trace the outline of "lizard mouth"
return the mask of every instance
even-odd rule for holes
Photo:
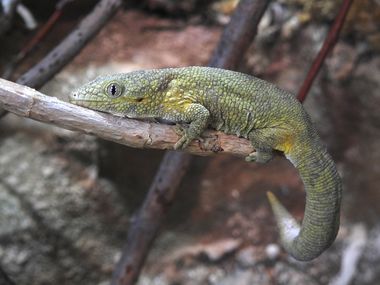
[[[126,115],[122,113],[124,112],[120,112],[113,110],[114,105],[110,102],[108,100],[90,99],[80,98],[79,94],[72,93],[69,97],[69,102],[73,104],[78,106],[83,107],[97,111],[101,112],[110,113],[114,115],[123,117]]]
[[[104,108],[103,104],[104,102],[97,100],[93,100],[81,99],[74,97],[70,97],[69,100],[70,103],[75,105],[78,106],[95,110],[101,111],[105,111]]]
[[[104,101],[103,100],[95,99],[87,99],[82,97],[77,93],[74,92],[69,95],[69,102],[73,104],[85,107],[88,107],[94,104],[100,103],[104,103]]]

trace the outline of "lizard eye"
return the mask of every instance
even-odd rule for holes
[[[108,85],[107,86],[106,90],[109,97],[115,98],[119,97],[122,93],[122,86],[121,86],[117,83],[113,82]]]

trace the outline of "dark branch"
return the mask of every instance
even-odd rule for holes
[[[50,79],[58,72],[69,62],[74,58],[87,43],[91,39],[97,34],[104,25],[115,13],[122,4],[122,0],[101,0],[90,14],[83,19],[76,30],[71,33],[55,48],[42,60],[30,70],[21,76],[17,82],[23,85],[26,85],[35,88],[39,88]]]
[[[249,47],[257,32],[257,28],[262,16],[264,13],[270,1],[256,0],[249,1],[240,1],[240,2],[231,18],[230,23],[224,30],[219,43],[213,54],[208,66],[224,68],[233,70],[237,68],[245,53]]]
[[[137,280],[149,250],[158,232],[171,204],[174,200],[179,184],[187,170],[191,157],[187,154],[175,152],[167,152],[162,161],[142,207],[138,213],[128,232],[127,242],[123,250],[121,259],[119,261],[113,274],[112,285],[129,285],[134,284]],[[226,28],[222,36],[214,55],[210,61],[209,66],[232,69],[236,68],[244,53],[248,48],[256,33],[258,24],[270,0],[241,0],[229,24]]]
[[[122,4],[122,0],[101,0],[96,6],[93,11],[82,20],[77,29],[71,33],[45,57],[41,61],[20,77],[17,81],[20,84],[35,88],[39,88],[45,84],[49,80],[77,55],[90,39],[94,37],[111,17],[115,14],[117,10]],[[0,109],[0,118],[6,114],[6,111]]]
[[[56,8],[55,10],[48,20],[43,26],[38,29],[37,33],[33,36],[31,40],[27,42],[25,46],[21,50],[15,57],[15,58],[8,63],[2,76],[5,79],[10,79],[14,70],[27,55],[34,49],[51,30],[54,25],[62,15],[62,9],[66,4],[73,0],[61,0],[56,4]]]
[[[0,284],[3,285],[16,285],[10,278],[2,268],[0,266]]]
[[[352,3],[352,0],[344,0],[338,14],[325,40],[321,49],[318,54],[314,60],[310,69],[298,93],[297,97],[300,102],[304,101],[311,87],[314,80],[317,75],[329,52],[332,50],[336,43],[348,12]]]
[[[135,219],[131,224],[128,233],[127,241],[121,258],[114,272],[114,278],[111,284],[134,284],[137,280],[143,264],[151,246],[166,215],[166,211],[173,202],[180,183],[188,168],[190,161],[190,156],[184,153],[168,151],[165,155],[161,163],[159,172],[157,173],[142,206],[138,212]]]

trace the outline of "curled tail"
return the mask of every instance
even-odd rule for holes
[[[279,228],[281,241],[285,249],[296,259],[302,261],[308,261],[317,257],[333,243],[337,234],[339,227],[339,217],[342,187],[340,178],[337,172],[336,166],[324,147],[320,144],[317,138],[310,143],[310,137],[309,140],[298,141],[285,155],[293,164],[298,170],[306,192],[306,199],[305,212],[301,227],[285,208],[284,208],[272,193],[268,192],[268,198],[274,213],[277,224]]]

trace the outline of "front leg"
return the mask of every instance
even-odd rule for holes
[[[174,150],[182,149],[186,148],[192,140],[198,138],[201,134],[207,127],[210,114],[209,112],[203,105],[195,103],[190,103],[185,106],[180,112],[179,120],[189,124],[189,126],[185,128],[181,128],[182,137],[178,140],[174,146]]]

